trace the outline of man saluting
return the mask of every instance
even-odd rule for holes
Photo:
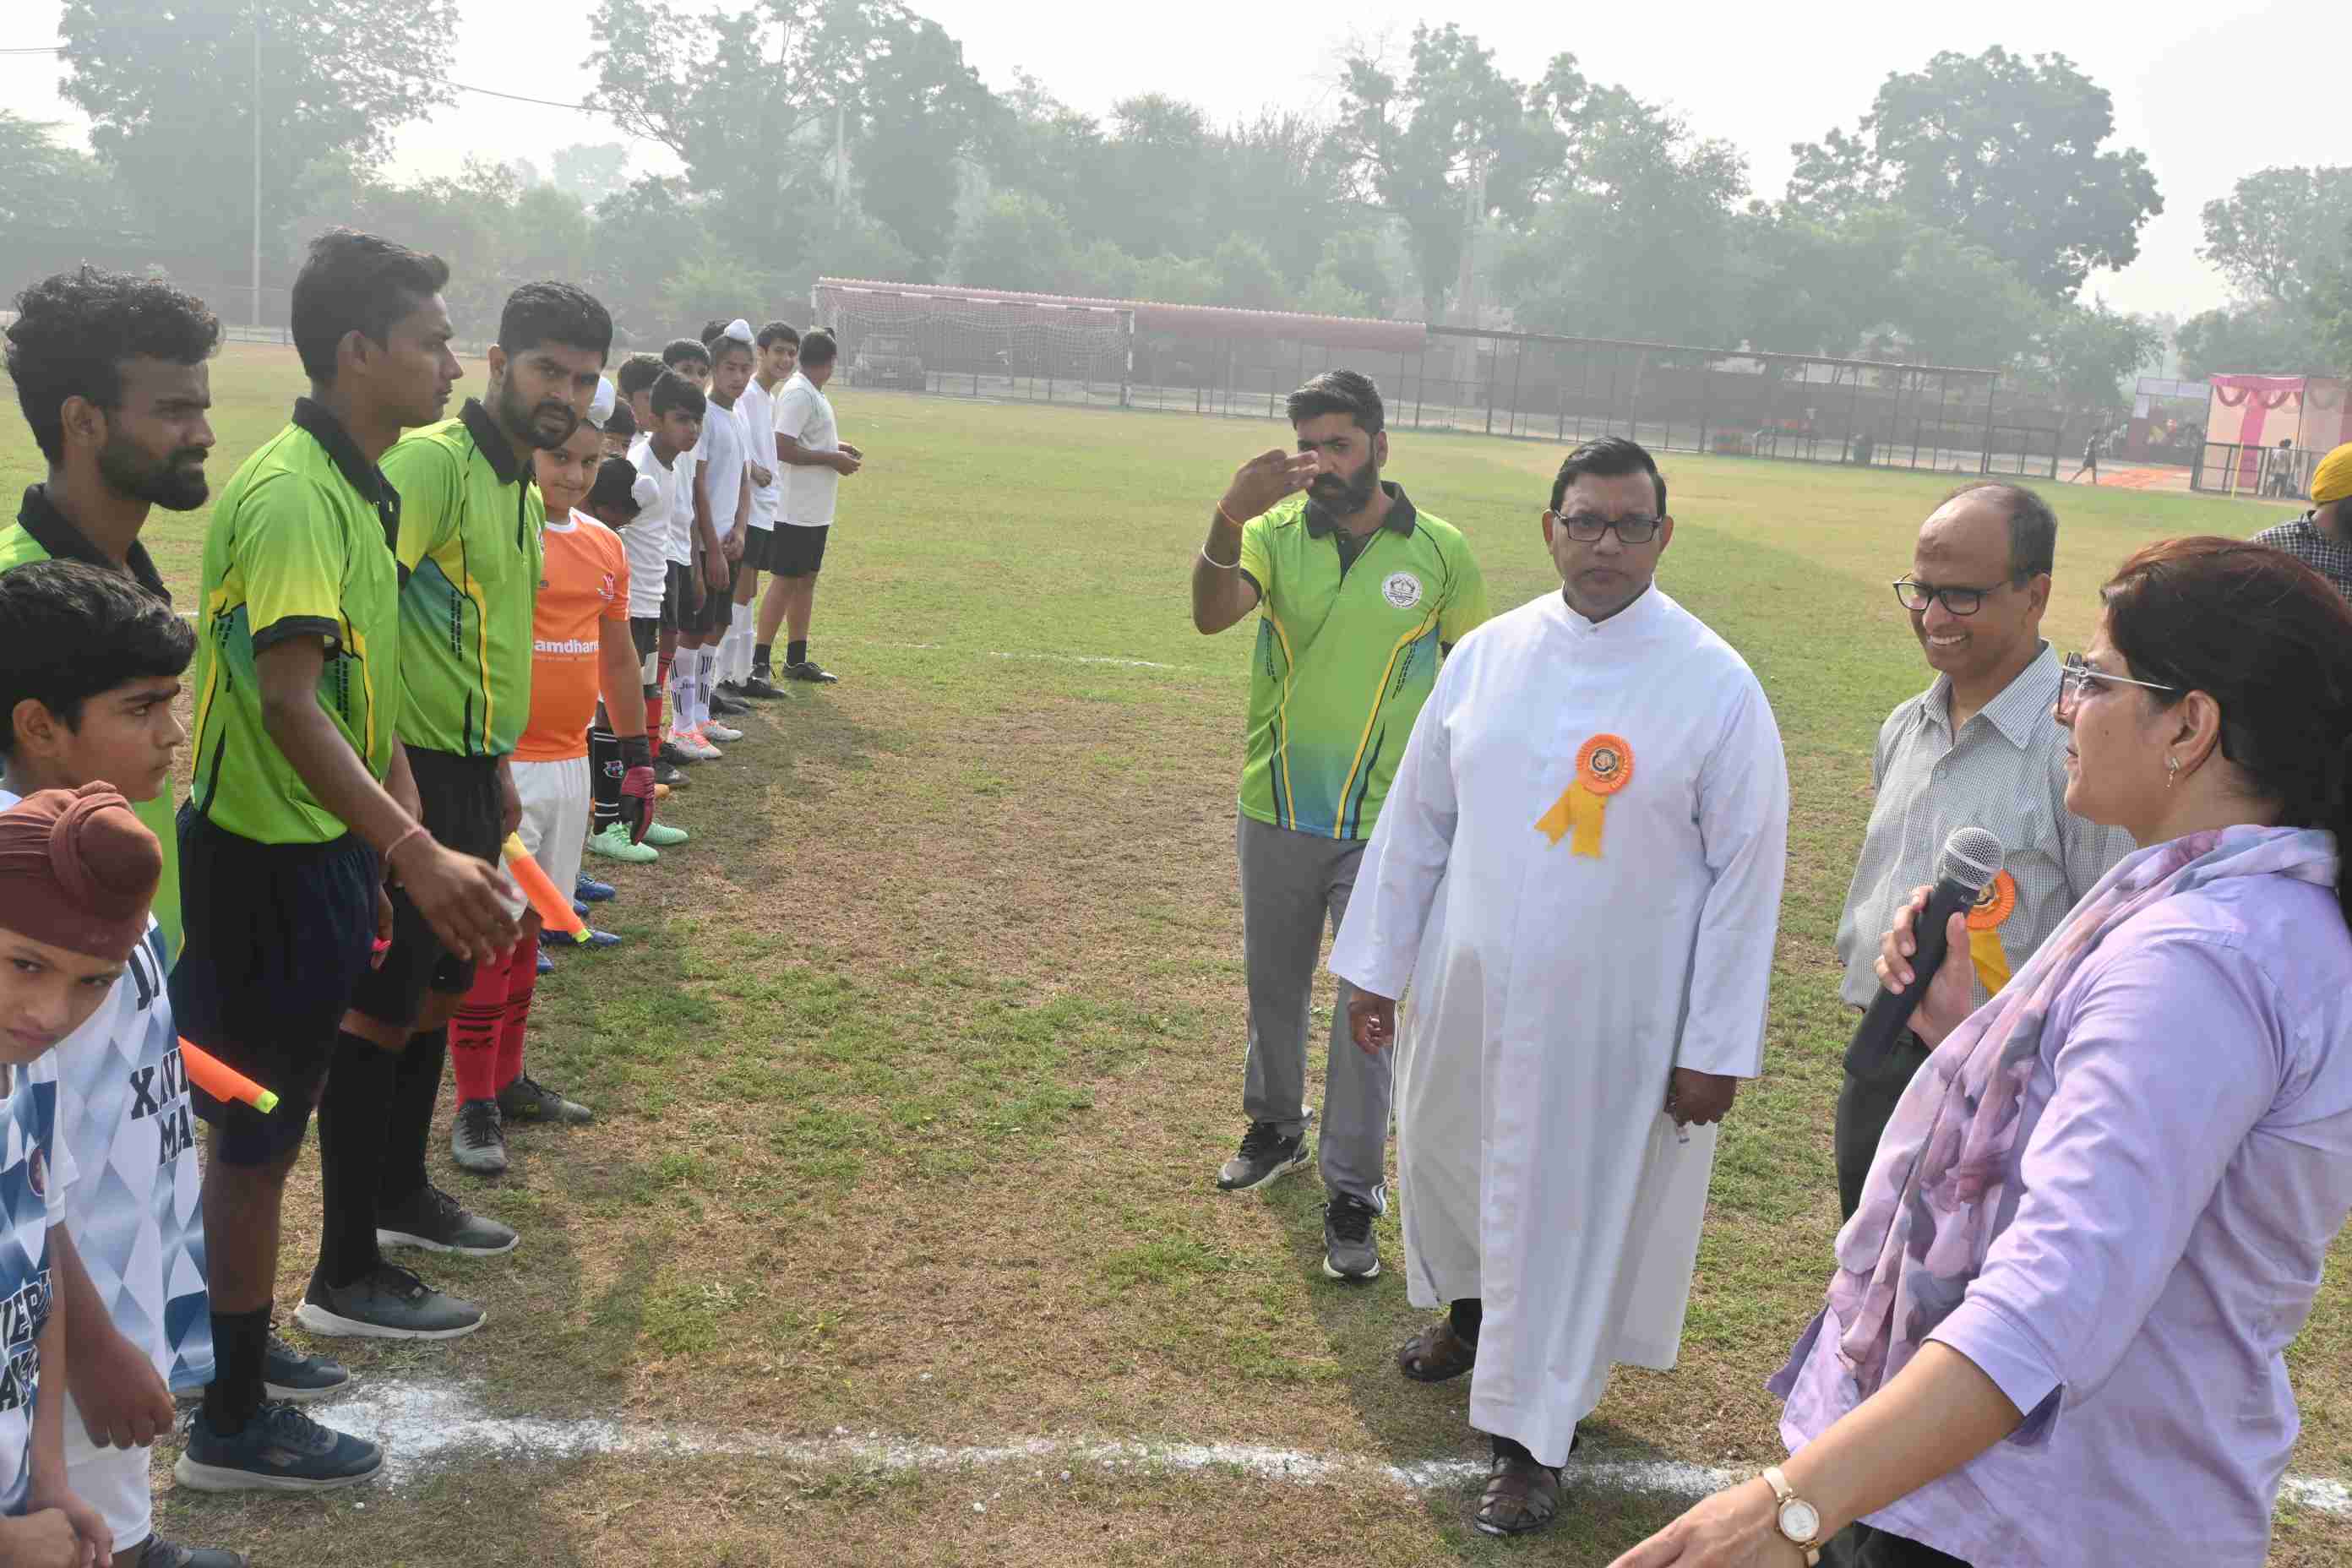
[[[1785,853],[1789,792],[1780,735],[1760,687],[1738,653],[1652,583],[1673,532],[1664,481],[1643,447],[1615,437],[1580,446],[1560,467],[1541,526],[1563,586],[1486,625],[1449,659],[1418,720],[1364,861],[1330,967],[1353,987],[1349,1028],[1367,1052],[1386,1047],[1407,977],[1418,984],[1397,1100],[1410,1299],[1453,1309],[1400,1353],[1406,1374],[1429,1382],[1473,1369],[1471,1421],[1493,1438],[1493,1471],[1473,1522],[1488,1534],[1517,1534],[1550,1522],[1577,1423],[1599,1405],[1612,1362],[1668,1368],[1675,1358],[1719,1121],[1741,1079],[1758,1074]]]

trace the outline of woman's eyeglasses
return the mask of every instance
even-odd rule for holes
[[[2176,686],[2142,680],[2108,673],[2089,665],[2080,652],[2069,654],[2063,662],[2056,710],[2063,716],[2071,712],[2085,690],[2099,689],[2109,684],[2127,685],[2167,693],[2177,693],[2181,689]]]

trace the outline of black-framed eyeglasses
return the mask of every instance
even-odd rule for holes
[[[1948,586],[1926,584],[1906,577],[1892,583],[1898,602],[1908,611],[1920,614],[1940,598],[1948,613],[1961,617],[1972,616],[1980,610],[1986,596],[2010,584],[1999,584],[1984,586]]]
[[[2179,693],[2181,689],[2177,686],[2137,679],[2110,673],[2090,666],[2082,653],[2068,654],[2063,663],[2056,708],[2061,716],[2070,713],[2086,689],[2095,690],[2110,684],[2127,685],[2166,693]]]
[[[1614,531],[1622,542],[1629,545],[1646,543],[1655,537],[1663,524],[1662,518],[1635,514],[1612,520],[1587,514],[1564,514],[1549,511],[1546,515],[1566,530],[1570,539],[1581,542],[1597,542],[1606,531]]]

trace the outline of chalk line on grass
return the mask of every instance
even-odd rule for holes
[[[399,1487],[441,1464],[491,1456],[564,1460],[609,1454],[656,1457],[739,1457],[820,1468],[899,1472],[950,1472],[1025,1468],[1035,1473],[1182,1474],[1227,1470],[1270,1481],[1383,1483],[1412,1492],[1466,1486],[1486,1478],[1484,1461],[1454,1458],[1398,1465],[1362,1456],[1310,1453],[1265,1446],[1035,1437],[966,1447],[923,1443],[838,1427],[829,1436],[803,1439],[620,1419],[492,1415],[467,1391],[453,1384],[401,1383],[365,1387],[318,1412],[330,1425],[386,1446],[385,1482]],[[1564,1474],[1571,1486],[1692,1501],[1748,1479],[1748,1474],[1680,1460],[1573,1456]],[[2289,1476],[2282,1490],[2282,1500],[2310,1511],[2352,1517],[2352,1489],[2340,1481]]]
[[[1136,658],[1045,651],[964,650],[949,648],[945,645],[854,639],[842,639],[848,646],[866,646],[901,651],[969,652],[999,660],[1024,660],[1174,671],[1197,674],[1215,673],[1203,667],[1150,660]]]

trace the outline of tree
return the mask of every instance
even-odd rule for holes
[[[2058,54],[2035,55],[2030,61],[1996,46],[1975,57],[1940,51],[1920,72],[1890,74],[1853,136],[1833,130],[1822,143],[1798,144],[1789,198],[1801,210],[1835,219],[1861,207],[1891,202],[1935,226],[1953,232],[2012,266],[2034,290],[2053,302],[2072,297],[2094,268],[2121,268],[2137,257],[2139,229],[2163,207],[2144,154],[2136,149],[2100,150],[2115,132],[2110,95]]]
[[[2279,374],[2325,374],[2345,360],[2326,342],[2312,312],[2263,300],[2208,310],[2181,323],[2175,337],[2184,376],[2194,378],[2231,373]],[[2305,304],[2324,306],[2325,281]]]
[[[1264,245],[1253,237],[1235,233],[1218,245],[1210,259],[1217,279],[1215,302],[1241,309],[1273,310],[1283,310],[1290,304],[1291,291]]]
[[[2162,331],[2144,318],[2115,311],[2101,300],[2087,306],[2073,305],[2055,310],[2042,344],[2045,369],[2060,407],[2071,414],[2124,414],[2126,381],[2161,359],[2164,346]]]
[[[621,342],[638,348],[657,348],[675,333],[657,303],[661,289],[682,256],[703,254],[711,243],[703,204],[691,195],[681,179],[646,176],[597,204],[592,217],[594,264],[587,283],[613,314]]]
[[[124,216],[120,194],[103,167],[90,155],[60,142],[56,124],[28,121],[10,110],[0,109],[0,225],[17,236],[36,228],[117,227]]]
[[[2319,277],[2313,289],[2310,302],[2315,332],[2321,354],[2337,374],[2352,374],[2352,261],[2345,258],[2352,253],[2352,220],[2347,220],[2336,241],[2334,253],[2338,259]]]
[[[2301,305],[2314,282],[2340,258],[2347,226],[2352,226],[2352,166],[2309,167],[2268,168],[2239,179],[2230,196],[2208,202],[2200,211],[2205,240],[2198,255],[2220,268],[2242,295],[2293,307]]]
[[[1322,123],[1297,111],[1269,110],[1213,135],[1210,144],[1211,165],[1204,177],[1214,199],[1202,203],[1201,235],[1211,243],[1223,233],[1246,234],[1263,245],[1285,278],[1295,282],[1307,279],[1324,263],[1333,239],[1364,233],[1365,217],[1349,198],[1342,153]],[[1376,258],[1367,268],[1351,264],[1352,287],[1370,296],[1388,292],[1386,279],[1369,288],[1380,265]]]
[[[1573,130],[1591,95],[1570,56],[1557,57],[1541,82],[1525,88],[1502,74],[1475,38],[1451,23],[1441,28],[1415,27],[1408,72],[1402,79],[1368,56],[1347,60],[1333,151],[1350,173],[1362,199],[1394,216],[1407,230],[1428,321],[1438,321],[1460,270],[1466,232],[1496,211],[1522,212],[1548,188],[1570,158]]]
[[[226,273],[240,268],[253,228],[254,49],[258,28],[262,220],[267,251],[280,252],[283,229],[299,207],[298,182],[316,160],[339,153],[371,170],[388,155],[398,127],[453,100],[445,75],[460,17],[457,0],[184,0],[163,7],[129,0],[65,0],[59,22],[64,96],[91,118],[91,146],[121,182],[142,226]]]
[[[740,316],[765,321],[771,302],[782,299],[786,288],[773,274],[750,265],[734,247],[712,242],[698,254],[681,259],[662,285],[656,300],[665,321],[677,325],[681,333],[709,320],[729,321]]]
[[[626,186],[628,150],[618,142],[599,143],[574,143],[555,150],[551,163],[551,181],[556,187],[578,198],[584,206],[591,207]]]
[[[1061,213],[1030,192],[1014,191],[994,194],[983,203],[958,243],[951,270],[952,280],[969,287],[1016,291],[1054,292],[1062,290],[1074,273],[1076,249],[1067,222]]]
[[[1213,177],[1212,138],[1204,112],[1192,104],[1156,93],[1125,99],[1113,105],[1109,132],[1097,166],[1106,188],[1089,202],[1103,235],[1133,255],[1198,255],[1207,248],[1204,218]]]
[[[1381,237],[1369,227],[1356,226],[1331,232],[1324,239],[1310,285],[1329,297],[1335,289],[1354,297],[1361,308],[1352,312],[1332,311],[1328,313],[1382,313],[1398,291],[1389,274]]]

